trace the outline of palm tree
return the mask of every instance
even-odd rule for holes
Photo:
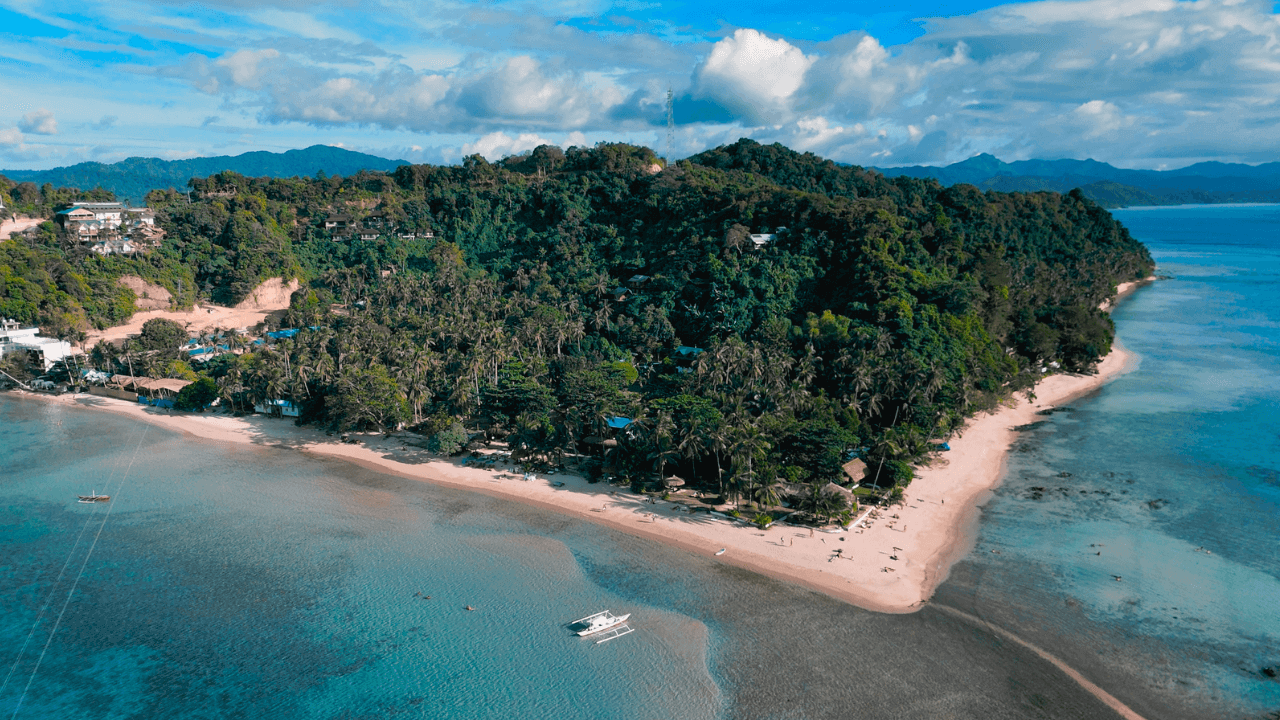
[[[777,478],[760,478],[755,485],[752,493],[752,497],[761,507],[774,506],[779,503],[778,487]]]
[[[679,457],[680,452],[673,442],[672,432],[674,424],[669,414],[664,411],[660,411],[655,422],[653,431],[650,436],[651,449],[649,453],[649,459],[657,463],[658,476],[660,480],[665,479],[665,465],[670,461]]]

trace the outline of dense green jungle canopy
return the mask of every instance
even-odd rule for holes
[[[772,503],[775,477],[818,485],[841,479],[840,464],[858,449],[883,481],[910,479],[909,462],[956,429],[967,415],[1033,383],[1048,362],[1085,372],[1111,347],[1112,324],[1098,308],[1119,283],[1147,275],[1154,265],[1145,248],[1105,211],[1078,193],[998,193],[910,178],[893,178],[742,139],[663,169],[648,148],[604,144],[591,149],[545,147],[492,165],[476,155],[455,167],[404,166],[392,173],[306,179],[252,179],[229,173],[191,181],[191,193],[155,191],[147,199],[168,235],[162,247],[141,258],[95,257],[67,245],[50,226],[39,240],[0,243],[0,312],[65,334],[120,321],[131,297],[111,280],[129,272],[167,287],[182,305],[201,297],[230,304],[268,276],[305,280],[282,324],[303,330],[273,346],[213,360],[204,371],[237,408],[264,398],[290,398],[304,406],[304,420],[363,429],[415,424],[445,451],[457,448],[464,426],[508,435],[515,449],[554,460],[562,451],[592,452],[623,476],[674,472],[698,483]],[[335,213],[388,223],[367,238],[336,239],[324,221]],[[161,351],[152,371],[182,372]],[[637,421],[622,430],[607,425],[615,415]]]

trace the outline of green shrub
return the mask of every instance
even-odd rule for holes
[[[427,449],[432,452],[444,455],[452,455],[463,449],[468,441],[468,436],[463,425],[455,420],[452,424],[430,436],[426,443]]]
[[[203,410],[218,397],[218,388],[216,382],[210,378],[204,377],[183,388],[178,394],[174,402],[175,409],[186,411]]]

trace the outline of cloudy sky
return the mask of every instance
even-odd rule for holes
[[[545,143],[567,146],[622,139],[667,152],[667,90],[675,93],[672,156],[680,157],[745,136],[863,165],[943,164],[988,151],[1003,159],[1094,158],[1125,167],[1172,168],[1207,159],[1255,163],[1280,160],[1280,23],[1271,0],[1054,0],[1009,4],[977,0],[922,0],[872,3],[853,0],[543,0],[539,2],[370,0],[79,0],[0,0],[0,168],[44,168],[89,160],[109,162],[135,155],[176,158],[329,144],[417,162],[450,163],[474,152],[495,159]]]

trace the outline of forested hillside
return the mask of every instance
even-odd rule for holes
[[[416,425],[444,450],[454,448],[463,428],[488,428],[525,453],[552,458],[565,450],[591,450],[623,476],[676,472],[706,486],[750,495],[768,506],[776,477],[821,484],[840,477],[839,465],[857,448],[890,478],[910,477],[906,465],[970,414],[1033,382],[1048,361],[1087,371],[1110,347],[1113,326],[1097,306],[1122,282],[1146,275],[1153,266],[1146,249],[1106,212],[1077,193],[985,194],[968,185],[943,189],[935,180],[895,178],[744,140],[661,170],[650,150],[618,144],[563,152],[550,146],[493,165],[476,156],[455,167],[403,166],[392,173],[321,179],[253,179],[227,173],[192,183],[192,196],[158,191],[147,198],[168,234],[162,249],[136,260],[71,257],[58,247],[3,247],[5,278],[26,274],[31,305],[15,304],[14,283],[0,289],[6,308],[21,308],[24,320],[46,322],[63,297],[100,300],[101,289],[75,280],[131,272],[169,287],[231,303],[269,275],[305,279],[284,324],[303,330],[271,347],[215,360],[206,371],[236,408],[264,398],[288,398],[304,406],[304,419],[347,429]],[[339,213],[358,226],[383,228],[365,235],[324,228]],[[111,316],[82,302],[84,318],[101,324]],[[615,415],[637,420],[621,431],[606,425]],[[67,267],[61,278],[38,267]]]

